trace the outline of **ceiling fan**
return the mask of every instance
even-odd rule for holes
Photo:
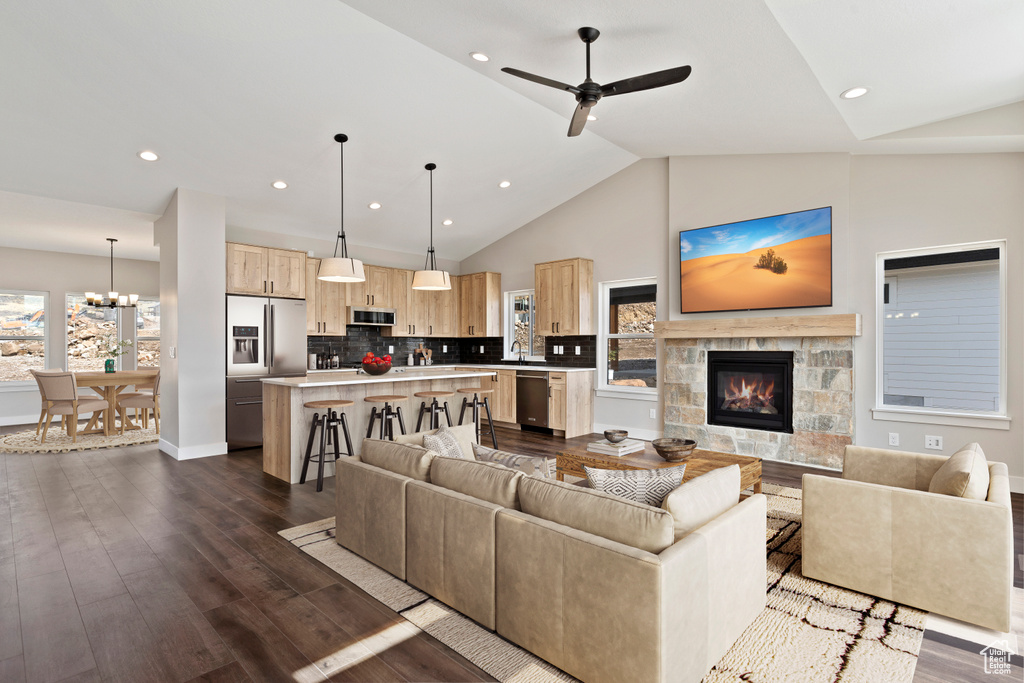
[[[579,37],[586,45],[586,80],[578,86],[574,86],[506,66],[500,70],[523,79],[573,93],[578,103],[569,126],[568,137],[577,136],[582,132],[591,108],[603,97],[667,86],[684,80],[691,74],[691,67],[687,65],[621,80],[603,86],[593,81],[590,76],[590,46],[601,34],[596,28],[583,27],[577,30]]]

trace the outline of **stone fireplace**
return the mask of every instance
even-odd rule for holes
[[[823,467],[841,469],[845,446],[852,443],[854,431],[853,337],[860,334],[860,316],[845,315],[696,321],[673,321],[659,324],[655,335],[663,340],[665,369],[662,395],[665,436],[695,439],[701,448]],[[771,387],[772,398],[767,397],[768,386],[739,386],[740,394],[760,392],[760,398],[738,403],[741,407],[722,424],[720,408],[731,400],[719,389],[711,396],[713,381],[709,381],[709,357],[713,360],[723,351],[726,358],[755,358],[766,351],[765,359],[792,358],[790,432],[774,426],[767,430],[758,416],[773,411],[784,412]],[[747,383],[771,382],[780,375],[761,366],[751,368]]]
[[[792,433],[793,381],[793,351],[707,351],[707,423],[711,425],[756,429],[777,432]]]

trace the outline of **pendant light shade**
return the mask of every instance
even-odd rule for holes
[[[451,286],[450,276],[448,272],[437,269],[435,255],[432,241],[433,231],[433,195],[432,174],[437,165],[429,163],[424,167],[430,172],[430,242],[424,269],[415,272],[412,284],[412,289],[417,290],[429,291],[450,290]]]
[[[360,260],[348,257],[344,221],[344,143],[348,140],[348,136],[344,134],[336,134],[333,139],[341,144],[340,205],[340,229],[336,241],[334,256],[321,261],[317,276],[318,280],[343,283],[352,283],[365,281],[363,264]],[[341,253],[339,257],[339,244]]]
[[[135,307],[138,300],[138,294],[119,295],[118,291],[114,290],[113,279],[113,270],[114,262],[113,249],[114,245],[118,240],[114,238],[106,238],[110,245],[110,278],[111,282],[110,289],[107,294],[105,299],[103,293],[89,292],[84,293],[88,304],[95,307],[112,308],[120,308]]]

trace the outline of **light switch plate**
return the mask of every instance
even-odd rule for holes
[[[389,348],[388,352],[389,354],[393,354],[394,352],[394,347],[393,345],[389,345],[388,350]]]
[[[581,355],[581,347],[579,346],[575,346],[575,355]]]
[[[169,355],[171,359],[177,358],[176,357],[176,347],[172,345],[169,349]]]
[[[447,353],[448,351],[448,346],[446,345],[442,345],[442,353]]]
[[[650,419],[656,419],[656,410],[655,408],[651,408],[649,412],[649,415]]]
[[[925,448],[933,450],[942,450],[943,446],[943,439],[941,436],[927,435],[925,437]]]
[[[479,348],[479,352],[482,353],[486,352],[485,351],[485,347],[481,345]]]

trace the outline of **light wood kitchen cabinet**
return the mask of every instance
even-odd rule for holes
[[[226,246],[227,275],[226,280],[226,292],[232,294],[265,295],[286,298],[304,299],[306,295],[306,252],[279,249],[229,242]]]
[[[428,292],[427,311],[428,336],[437,337],[457,337],[459,328],[458,303],[459,285],[457,277],[451,277],[452,289]]]
[[[549,373],[549,394],[548,427],[554,430],[565,430],[566,426],[566,373]]]
[[[491,378],[491,387],[495,391],[490,395],[489,400],[492,416],[495,422],[516,423],[516,370],[497,370],[495,376]]]
[[[501,294],[500,273],[485,272],[459,276],[459,337],[498,337],[502,336],[501,321]]]
[[[376,266],[364,265],[365,281],[360,283],[348,283],[347,292],[347,306],[367,306],[389,308],[396,307],[392,300],[393,293],[392,278],[397,269]]]
[[[420,337],[427,336],[428,322],[427,324],[428,306],[427,295],[434,293],[411,289],[415,271],[400,269],[392,269],[389,276],[390,288],[389,300],[396,313],[396,321],[394,326],[382,328],[383,336],[400,337]]]
[[[594,335],[593,316],[593,262],[588,259],[575,258],[537,264],[535,268],[535,329],[537,334],[550,336],[569,335]]]
[[[570,438],[591,433],[593,429],[593,400],[595,375],[593,371],[573,371],[569,372],[549,372],[549,404],[548,427],[555,431],[557,435]]]
[[[346,284],[342,283],[316,280],[320,259],[308,259],[306,265],[307,335],[342,336],[347,335]]]

